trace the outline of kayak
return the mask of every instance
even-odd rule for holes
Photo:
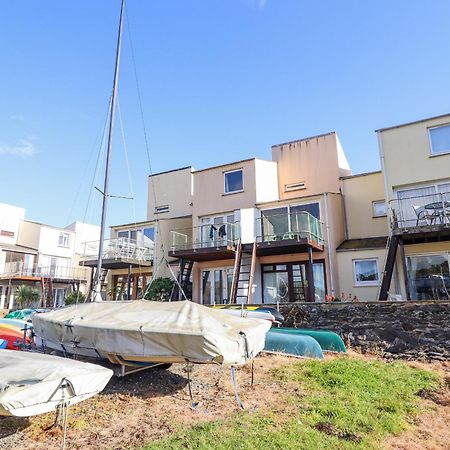
[[[36,313],[45,312],[46,310],[41,308],[41,309],[28,308],[28,309],[17,310],[9,313],[3,318],[7,319],[28,320],[31,316],[32,314]]]
[[[309,336],[300,334],[278,333],[275,329],[271,329],[266,335],[264,351],[280,353],[289,355],[313,358],[323,359],[323,354],[322,349],[317,341],[313,338]]]
[[[293,335],[304,335],[309,336],[313,338],[318,342],[321,347],[323,351],[346,352],[346,348],[344,343],[341,337],[337,334],[331,331],[323,330],[300,329],[294,328],[274,328],[270,329],[275,333]]]
[[[267,306],[251,305],[215,305],[214,308],[224,310],[238,310],[251,311],[270,314],[274,317],[274,321],[280,323],[284,322],[284,318],[281,314],[276,308]]]
[[[25,325],[31,332],[32,325],[24,321],[11,319],[0,319],[0,339],[7,341],[7,348],[13,350],[17,350],[18,348],[19,344],[23,343]],[[30,332],[27,332],[27,336],[26,339],[27,343],[31,343]]]

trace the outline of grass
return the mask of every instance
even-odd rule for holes
[[[398,433],[407,427],[407,418],[417,412],[419,403],[417,393],[423,389],[435,389],[439,382],[438,376],[430,372],[412,368],[403,363],[390,363],[342,358],[327,361],[303,361],[274,370],[273,376],[286,386],[286,396],[270,411],[260,411],[256,413],[241,413],[228,420],[200,424],[182,429],[172,435],[147,445],[145,449],[230,449],[254,450],[262,448],[279,449],[378,449],[385,436]]]

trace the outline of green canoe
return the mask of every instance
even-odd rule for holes
[[[273,328],[269,331],[283,335],[299,335],[308,336],[314,338],[320,345],[323,351],[346,352],[346,348],[344,343],[341,337],[337,334],[331,331],[321,330],[302,329],[292,328]]]
[[[281,353],[289,355],[323,359],[323,352],[317,340],[307,335],[287,333],[279,333],[276,328],[272,328],[266,335],[265,347],[264,348],[265,351]]]

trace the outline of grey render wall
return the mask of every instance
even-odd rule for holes
[[[375,350],[381,351],[386,355],[416,358],[424,357],[430,359],[450,359],[450,301],[441,301],[439,302],[394,302],[328,303],[314,304],[302,303],[280,305],[280,310],[286,319],[283,326],[298,328],[308,328],[332,330],[341,335],[347,345],[358,348],[362,351]]]

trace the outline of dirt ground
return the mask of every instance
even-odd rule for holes
[[[121,378],[113,378],[102,393],[82,403],[70,407],[66,449],[116,449],[135,448],[172,432],[181,425],[191,425],[204,421],[212,421],[227,417],[239,410],[234,394],[229,368],[209,365],[194,366],[192,376],[193,397],[198,406],[193,411],[188,391],[186,366],[174,365],[168,370],[148,370]],[[387,449],[447,449],[446,445],[450,440],[449,424],[450,420],[450,367],[445,363],[410,363],[426,369],[439,371],[447,377],[447,387],[437,394],[423,393],[424,413],[415,418],[409,429],[401,435],[387,439],[385,443]],[[247,411],[270,409],[274,411],[284,406],[280,400],[290,387],[275,382],[270,373],[272,368],[291,362],[291,358],[269,355],[257,357],[254,363],[254,385],[251,385],[251,365],[236,368],[236,375],[240,396]],[[55,413],[25,419],[8,417],[0,419],[0,449],[20,449],[49,450],[61,448],[62,432],[59,426],[52,426],[55,419]],[[371,357],[353,354],[354,357],[365,358]]]

